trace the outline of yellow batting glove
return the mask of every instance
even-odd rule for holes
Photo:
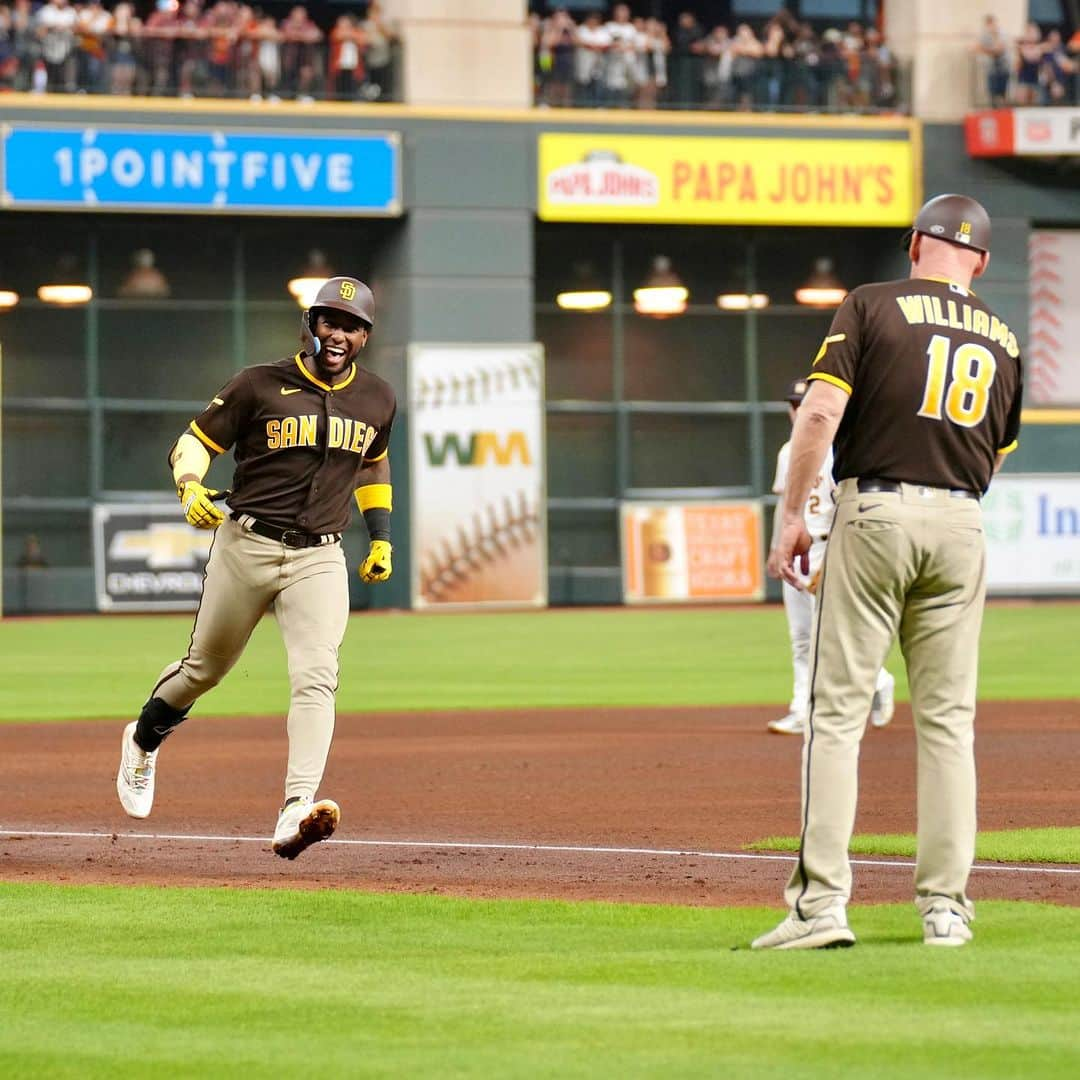
[[[375,583],[388,580],[392,572],[392,547],[390,542],[382,540],[371,540],[368,555],[358,569],[359,577],[366,583]]]
[[[186,480],[178,486],[177,492],[183,507],[185,518],[190,525],[200,529],[215,529],[224,521],[225,515],[212,501],[213,497],[220,494],[217,490],[209,489],[196,480]]]

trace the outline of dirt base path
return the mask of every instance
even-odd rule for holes
[[[0,726],[0,766],[4,795],[0,819],[0,880],[323,888],[723,905],[741,903],[778,904],[791,859],[734,857],[748,841],[798,832],[800,738],[768,735],[764,727],[774,708],[683,708],[341,716],[322,793],[340,802],[344,820],[334,842],[318,845],[292,863],[271,856],[268,838],[275,822],[286,755],[284,724],[280,718],[192,718],[162,750],[154,815],[141,823],[123,815],[113,789],[122,723]],[[977,739],[982,829],[1078,824],[1080,796],[1074,773],[1080,744],[1080,705],[1072,702],[985,705],[980,710]],[[914,832],[915,746],[909,711],[901,706],[890,728],[867,731],[862,753],[858,832]],[[975,899],[995,897],[1080,904],[1080,873],[975,870],[970,891]],[[910,900],[912,868],[887,863],[855,866],[855,901]]]

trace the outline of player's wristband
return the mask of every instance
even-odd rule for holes
[[[364,513],[373,508],[382,508],[389,512],[392,511],[392,485],[388,483],[374,483],[355,488],[354,495],[359,510]]]
[[[391,536],[390,527],[390,510],[385,507],[371,507],[363,511],[363,515],[369,534],[369,539],[373,541],[378,540],[389,541]]]

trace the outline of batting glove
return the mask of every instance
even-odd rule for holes
[[[375,583],[388,580],[392,572],[392,546],[388,541],[380,540],[371,541],[368,555],[358,569],[359,577],[366,583]]]
[[[196,480],[186,480],[179,485],[177,492],[183,507],[186,520],[191,525],[200,529],[215,529],[224,521],[225,515],[212,501],[213,497],[221,494],[217,490],[209,489]]]

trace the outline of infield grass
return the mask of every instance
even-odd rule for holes
[[[956,950],[926,948],[912,905],[854,907],[850,916],[861,943],[855,950],[753,954],[745,943],[779,919],[779,911],[516,901],[473,902],[427,896],[375,896],[358,893],[0,885],[0,1075],[37,1077],[196,1076],[732,1076],[817,1078],[934,1076],[1072,1078],[1080,1073],[1075,1009],[1080,995],[1080,909],[992,901],[979,905],[975,944]]]
[[[1080,827],[1049,827],[979,832],[976,839],[976,860],[1009,863],[1080,863]],[[849,848],[851,854],[914,857],[916,853],[916,837],[912,834],[853,835]],[[764,851],[798,851],[800,843],[798,836],[766,838],[744,846],[745,850]]]
[[[532,613],[458,614],[377,613],[353,615],[343,648],[338,707],[343,712],[480,708],[782,704],[790,693],[790,655],[783,611],[777,606],[748,609],[564,609]],[[192,619],[186,616],[104,616],[0,621],[0,722],[133,716],[164,666],[186,651]],[[983,700],[1080,698],[1080,668],[1063,662],[1064,643],[1080,640],[1080,604],[997,605],[988,608],[982,642],[980,695]],[[287,708],[288,690],[284,651],[275,623],[268,618],[261,623],[236,668],[198,703],[200,712],[216,715],[282,713]],[[907,697],[903,666],[895,652],[889,666],[897,675],[899,697]]]

